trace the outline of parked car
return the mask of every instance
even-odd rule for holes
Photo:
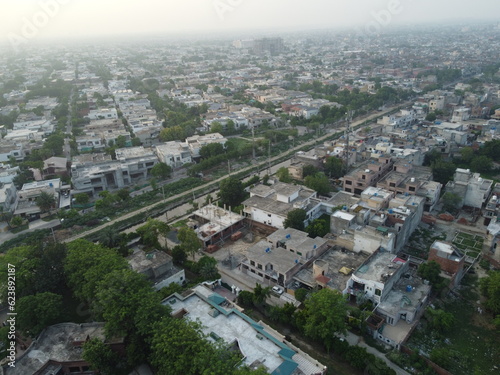
[[[279,295],[281,295],[282,294],[284,290],[281,287],[277,286],[273,286],[272,289],[272,291]]]

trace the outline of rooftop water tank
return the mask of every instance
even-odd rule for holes
[[[412,286],[411,285],[407,285],[406,290],[406,292],[412,292]]]

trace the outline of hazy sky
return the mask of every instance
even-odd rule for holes
[[[73,0],[0,0],[0,43],[18,37],[26,40],[41,39],[48,37],[82,37],[86,36],[211,31],[289,29],[293,27],[298,29],[353,26],[358,28],[375,27],[388,27],[402,24],[459,20],[499,20],[500,8],[500,0],[290,0]]]

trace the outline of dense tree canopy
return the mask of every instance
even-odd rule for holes
[[[480,279],[480,288],[481,292],[487,299],[485,304],[487,308],[497,315],[500,315],[500,271],[490,271],[487,277]]]
[[[232,207],[235,207],[241,204],[245,197],[245,192],[241,180],[231,176],[231,177],[224,179],[220,184],[220,199],[221,203],[225,204]]]
[[[33,295],[29,295],[21,298],[17,301],[16,310],[18,314],[16,318],[18,329],[29,334],[33,337],[37,336],[45,327],[58,322],[61,316],[62,306],[62,296],[54,293],[46,292]]]
[[[336,332],[337,333],[345,332],[346,328],[345,318],[347,314],[345,297],[340,292],[325,288],[313,293],[305,302],[305,308],[304,312],[305,318],[305,322],[303,329],[306,335],[314,339],[322,342],[326,346],[327,350],[331,349]]]
[[[203,245],[201,241],[198,237],[196,233],[193,229],[187,227],[183,227],[179,229],[177,236],[181,244],[180,245],[186,254],[192,256],[193,260],[196,253]]]
[[[329,180],[328,179],[325,174],[321,173],[316,173],[315,175],[311,175],[306,177],[305,180],[305,185],[311,189],[316,191],[321,195],[325,195],[329,193],[332,189],[332,187]]]
[[[152,176],[161,180],[161,179],[169,178],[172,172],[172,168],[165,163],[164,162],[160,162],[154,166],[153,167],[150,172]]]
[[[335,157],[329,157],[326,159],[325,166],[325,174],[331,177],[332,178],[339,178],[343,176],[344,174],[344,164],[342,159]]]
[[[299,230],[304,230],[304,222],[307,218],[307,214],[305,210],[301,209],[295,209],[293,210],[288,212],[287,217],[284,222],[284,227],[286,228],[290,227]]]

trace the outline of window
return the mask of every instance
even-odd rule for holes
[[[297,251],[297,254],[300,256],[302,256],[302,253]]]
[[[409,189],[410,190],[408,191],[415,192],[416,188],[412,186],[410,186]]]
[[[257,264],[257,268],[262,270],[262,265],[261,264]]]
[[[375,295],[380,296],[381,296],[381,290],[377,288],[376,290],[375,288]]]
[[[391,182],[390,185],[390,187],[394,187],[397,185],[395,183]]]
[[[352,181],[348,180],[345,181],[346,185],[352,185]]]
[[[255,262],[252,260],[251,259],[250,264],[253,266],[255,266]]]
[[[365,180],[366,179],[366,175],[362,175],[362,179]]]

